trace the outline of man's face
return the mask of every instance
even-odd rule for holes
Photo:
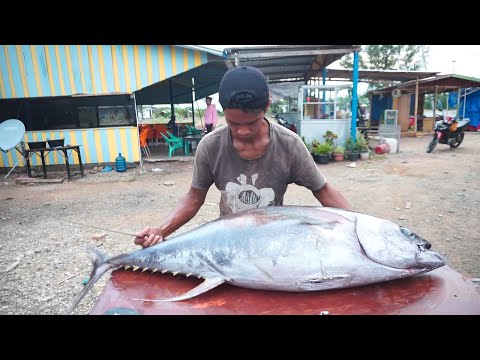
[[[245,140],[250,139],[255,137],[258,132],[263,121],[265,115],[265,111],[255,112],[246,112],[240,109],[225,109],[224,113],[226,122],[231,132],[233,138]]]

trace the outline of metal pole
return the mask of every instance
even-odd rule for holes
[[[446,111],[446,115],[449,116],[449,99],[450,93],[448,93],[448,95],[446,103],[446,107],[447,107]]]
[[[326,80],[327,70],[328,69],[324,68],[322,70],[322,85],[326,85]],[[326,92],[327,91],[323,90],[323,102],[326,102]],[[326,106],[324,103],[322,106],[322,113],[325,113],[326,107]]]
[[[192,78],[192,126],[195,127],[195,123],[194,110],[195,94],[194,82],[194,78]]]
[[[173,130],[175,125],[175,110],[173,100],[173,85],[172,80],[169,80],[169,97],[171,108],[171,118],[169,123],[171,124]],[[178,135],[178,131],[177,132],[177,134],[174,135]],[[172,131],[175,133],[176,131]]]
[[[458,90],[457,102],[456,111],[456,116],[458,122],[459,119],[460,102],[461,97],[460,93],[461,89],[459,87]]]
[[[25,159],[24,158],[24,152],[25,148],[23,140],[20,144],[22,151],[20,151],[16,146],[15,148],[21,155],[21,156],[4,178],[5,181],[7,178],[14,169],[15,169],[22,159],[24,160],[24,163],[26,163]],[[9,152],[7,151],[2,150],[4,149],[0,149],[4,152]],[[30,156],[30,155],[31,154],[27,155]]]
[[[137,130],[138,135],[140,135],[138,120],[137,108],[135,92],[134,91],[131,95],[131,96],[133,95],[134,104],[134,108],[135,118]],[[140,141],[140,136],[139,138],[138,145],[138,149],[140,156],[140,167],[143,167],[142,155]]]
[[[357,111],[358,101],[357,96],[358,71],[358,52],[356,51],[354,53],[353,74],[353,78],[352,101],[352,108],[351,131],[351,137],[352,141],[356,141],[356,129]]]
[[[414,117],[414,131],[416,134],[417,130],[417,120],[418,102],[418,92],[419,80],[417,76],[416,81],[416,85],[415,100]]]

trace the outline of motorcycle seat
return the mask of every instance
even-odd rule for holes
[[[467,126],[470,121],[470,119],[466,118],[464,119],[463,119],[458,122],[458,126],[457,129],[460,128]]]

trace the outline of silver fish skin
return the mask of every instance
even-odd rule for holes
[[[95,249],[89,249],[94,268],[89,281],[67,313],[71,312],[100,277],[109,269],[128,266],[135,270],[152,270],[191,275],[206,278],[202,284],[182,295],[172,298],[151,300],[139,299],[146,301],[178,301],[196,296],[225,282],[241,287],[255,289],[297,292],[315,291],[359,286],[402,278],[430,271],[445,265],[445,259],[439,254],[430,250],[431,244],[411,231],[388,220],[356,212],[318,206],[276,206],[239,212],[210,222],[151,247],[112,257],[107,257]]]

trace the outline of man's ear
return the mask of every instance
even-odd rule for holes
[[[267,113],[268,110],[271,103],[271,99],[270,98],[267,104],[264,112]]]

